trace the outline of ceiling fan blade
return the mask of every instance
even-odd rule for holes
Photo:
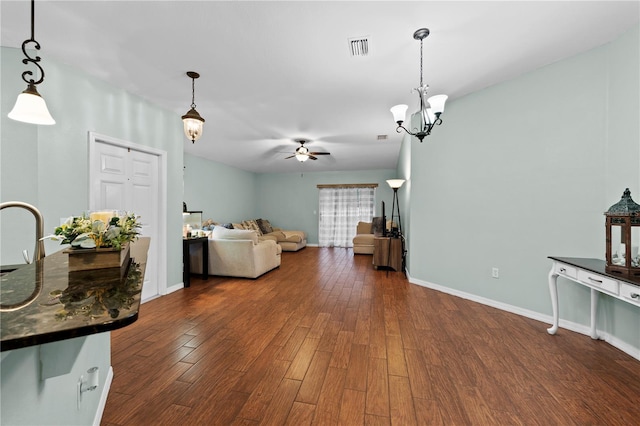
[[[308,158],[313,160],[317,160],[317,157],[314,156],[310,154],[308,154]]]
[[[295,154],[287,157],[284,158],[287,159],[294,158],[295,156]]]
[[[330,153],[328,152],[311,152],[308,154],[313,155],[330,155]]]

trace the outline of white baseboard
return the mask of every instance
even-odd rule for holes
[[[105,384],[102,391],[96,413],[94,418],[93,425],[95,426],[99,426],[101,422],[102,417],[106,404],[110,388],[113,378],[113,369],[110,365],[105,382]]]
[[[469,293],[421,280],[412,278],[407,271],[407,278],[410,283],[435,290],[502,310],[549,324],[549,326],[554,322],[552,316],[529,310]],[[640,349],[629,344],[608,333],[598,330],[597,331],[600,339],[610,344],[636,359],[640,361]],[[560,319],[559,326],[566,329],[589,336],[590,334],[590,327],[586,325]]]
[[[182,283],[179,283],[167,288],[165,295],[179,290],[184,288],[184,283],[180,282]]]

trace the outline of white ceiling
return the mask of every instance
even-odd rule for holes
[[[35,38],[40,42],[43,68],[49,58],[67,63],[174,112],[177,120],[190,108],[192,82],[184,73],[192,69],[202,75],[196,82],[196,108],[206,120],[203,137],[195,145],[183,138],[185,152],[253,172],[323,171],[395,168],[401,141],[388,108],[399,103],[407,103],[414,112],[419,98],[411,90],[419,84],[419,43],[411,37],[416,28],[427,27],[432,33],[424,42],[424,79],[431,87],[430,94],[448,93],[450,101],[475,91],[608,42],[639,22],[640,1],[536,1],[532,2],[440,1],[271,2],[220,1],[40,1],[36,1]],[[1,45],[18,48],[29,35],[30,1],[0,1]],[[301,164],[294,159],[283,159],[296,149],[295,138],[308,138],[311,151],[331,151],[331,155]],[[347,39],[363,36],[370,38],[370,53],[368,57],[351,58]],[[47,80],[38,88],[51,106],[57,101],[46,93]],[[443,126],[456,126],[455,121],[448,120],[445,112]],[[388,140],[377,141],[377,135],[388,135]]]

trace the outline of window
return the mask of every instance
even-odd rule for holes
[[[374,205],[376,184],[356,184],[352,185],[318,185],[319,191],[319,247],[353,247],[352,241],[356,234],[356,229],[358,221],[371,222],[374,214]]]

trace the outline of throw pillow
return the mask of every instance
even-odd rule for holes
[[[265,219],[257,219],[256,221],[261,230],[263,234],[268,234],[274,231],[269,221]]]
[[[234,225],[231,223],[226,223],[219,225],[227,229],[234,229]]]
[[[242,222],[242,226],[246,229],[255,231],[258,235],[258,236],[262,236],[262,232],[255,220],[246,220]]]

